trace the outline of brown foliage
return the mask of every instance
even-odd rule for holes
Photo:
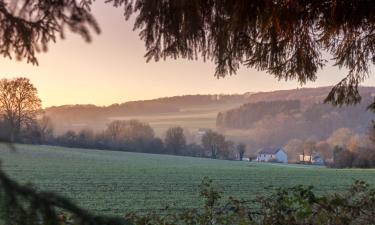
[[[29,79],[25,78],[16,78],[12,79],[4,79],[0,80],[0,115],[9,123],[11,130],[11,139],[16,140],[19,138],[21,129],[28,124],[32,123],[36,118],[37,113],[39,113],[41,109],[41,101],[37,95],[37,89],[30,83]]]

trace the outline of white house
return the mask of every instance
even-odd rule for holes
[[[286,153],[283,149],[279,148],[274,148],[276,149],[270,148],[263,148],[265,149],[261,149],[258,153],[257,160],[259,162],[274,162],[287,163],[288,161],[288,157]]]

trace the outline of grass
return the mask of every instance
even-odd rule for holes
[[[234,196],[241,199],[248,200],[254,199],[258,195],[265,195],[271,193],[276,187],[288,187],[299,184],[314,185],[317,192],[321,193],[344,190],[356,179],[364,180],[375,186],[375,170],[347,169],[338,170],[307,166],[271,164],[261,164],[245,162],[227,161],[171,156],[120,152],[63,148],[59,147],[18,145],[17,152],[11,152],[4,146],[0,146],[0,157],[4,168],[10,176],[24,183],[31,183],[41,190],[55,191],[69,197],[82,206],[92,211],[109,214],[120,214],[131,211],[141,212],[150,210],[161,211],[167,208],[171,211],[195,207],[199,207],[203,201],[199,196],[199,185],[202,179],[206,176],[212,179],[225,196]]]

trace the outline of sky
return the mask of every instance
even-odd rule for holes
[[[234,75],[218,79],[214,77],[215,65],[211,62],[195,61],[167,59],[166,61],[152,62],[147,63],[144,57],[145,51],[144,43],[140,39],[137,31],[133,31],[133,21],[125,21],[122,10],[98,1],[93,4],[92,10],[101,28],[101,34],[94,35],[92,43],[86,43],[80,36],[68,33],[66,39],[50,44],[47,52],[38,54],[39,66],[34,66],[23,61],[10,60],[4,58],[0,58],[0,78],[27,77],[37,88],[44,107],[68,104],[94,104],[103,106],[128,101],[150,99],[162,97],[189,94],[228,94],[286,89],[293,89],[301,86],[295,81],[279,81],[267,73],[243,67]],[[317,81],[308,83],[302,87],[313,87],[333,85],[340,81],[345,76],[346,72],[330,65],[319,71]],[[371,86],[375,85],[375,77],[366,80],[363,85]]]

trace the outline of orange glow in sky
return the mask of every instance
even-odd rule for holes
[[[100,2],[95,2],[93,12],[100,25],[102,34],[93,36],[93,42],[89,44],[85,43],[78,35],[68,34],[65,40],[60,40],[55,44],[51,44],[47,53],[38,54],[39,66],[32,66],[24,61],[18,62],[14,60],[0,59],[0,78],[23,77],[28,77],[37,88],[44,107],[66,104],[89,104],[106,105],[133,100],[139,100],[186,94],[199,94],[242,93],[250,91],[265,91],[281,89],[289,89],[300,87],[296,81],[280,82],[271,75],[251,69],[241,68],[236,75],[219,80],[214,77],[215,67],[214,63],[199,61],[175,60],[171,59],[164,61],[146,63],[144,56],[145,52],[144,43],[138,38],[138,33],[132,31],[132,21],[124,21],[122,9],[118,9]],[[333,85],[342,79],[346,73],[332,67],[328,67],[319,72],[317,82],[309,83],[305,87],[311,87]],[[363,85],[375,85],[375,79],[371,77]]]

